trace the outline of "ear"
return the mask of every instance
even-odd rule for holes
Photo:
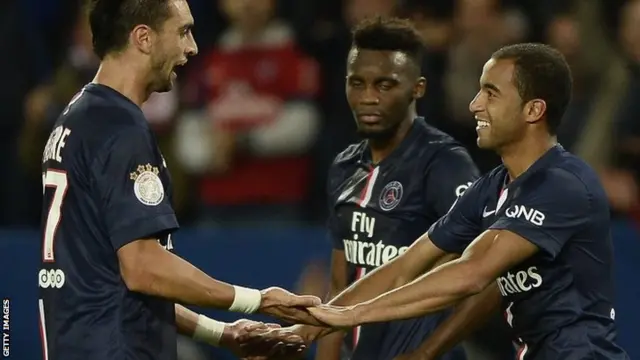
[[[153,37],[155,34],[149,26],[145,25],[137,25],[130,34],[130,41],[137,49],[145,54],[150,54],[152,50],[153,46]]]
[[[535,123],[543,119],[546,114],[546,101],[539,99],[533,99],[525,104],[524,111],[526,118],[527,123]]]
[[[420,77],[416,83],[414,87],[413,93],[413,97],[414,99],[418,99],[423,97],[426,91],[427,82],[425,77]]]

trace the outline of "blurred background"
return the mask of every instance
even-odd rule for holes
[[[610,200],[615,223],[613,230],[616,252],[617,320],[620,325],[620,340],[634,358],[640,356],[636,327],[640,320],[640,281],[640,193],[640,0],[257,0],[189,0],[196,23],[194,33],[200,52],[184,69],[171,93],[154,94],[142,108],[156,133],[174,181],[176,211],[183,229],[176,236],[176,252],[218,278],[251,286],[280,285],[296,291],[324,294],[330,245],[323,229],[326,214],[325,185],[327,169],[335,155],[356,139],[354,123],[344,95],[345,58],[350,45],[349,28],[368,15],[396,15],[412,19],[424,37],[427,54],[422,70],[428,84],[427,94],[418,104],[419,114],[466,145],[483,172],[500,163],[496,155],[476,149],[475,123],[467,107],[476,92],[483,63],[502,45],[526,41],[546,42],[563,52],[573,69],[574,96],[559,132],[559,142],[598,169]],[[41,184],[40,161],[44,143],[59,112],[85,83],[91,81],[98,64],[91,50],[91,31],[75,0],[0,0],[0,66],[4,85],[0,87],[0,265],[0,296],[12,298],[11,356],[17,359],[41,359],[37,326],[37,285]],[[225,359],[227,354],[204,348],[193,348],[187,340],[181,348],[182,359]],[[213,312],[219,318],[233,320],[235,315]]]

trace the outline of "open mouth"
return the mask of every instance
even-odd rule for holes
[[[490,123],[487,121],[479,119],[476,119],[477,123],[476,129],[484,129],[490,127]]]
[[[184,66],[186,64],[186,60],[185,62],[181,62],[177,64],[173,67],[172,71],[174,74],[177,73],[179,68]]]

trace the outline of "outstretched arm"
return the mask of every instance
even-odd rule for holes
[[[320,299],[314,296],[297,296],[283,289],[277,288],[270,288],[262,290],[250,289],[239,286],[234,286],[212,278],[185,260],[163,248],[155,238],[135,240],[121,247],[117,252],[121,273],[125,284],[129,290],[172,300],[178,303],[229,310],[234,312],[251,313],[258,311],[271,315],[279,315],[284,311],[303,314],[306,312],[294,308],[316,305],[320,303]]]
[[[391,261],[378,268],[352,284],[327,304],[336,306],[353,305],[369,300],[388,291],[408,283],[424,272],[432,268],[437,264],[448,260],[455,255],[449,254],[435,246],[429,239],[425,233],[404,253]],[[324,327],[304,325],[297,325],[291,328],[309,342],[328,335],[336,330],[330,327]],[[313,319],[312,324],[317,320]]]
[[[192,337],[196,340],[204,342],[213,346],[226,348],[240,357],[255,360],[264,360],[271,356],[293,356],[301,353],[306,347],[301,337],[292,333],[276,324],[266,324],[244,319],[239,320],[233,323],[223,323],[198,314],[181,305],[175,304],[176,316],[176,326],[179,333]]]
[[[486,230],[467,249],[460,258],[439,267],[422,276],[410,283],[364,303],[346,308],[337,308],[329,306],[323,306],[309,309],[315,317],[329,325],[336,327],[349,327],[369,323],[406,319],[425,315],[451,306],[463,299],[481,292],[493,282],[499,275],[538,252],[538,247],[524,238],[507,230]]]

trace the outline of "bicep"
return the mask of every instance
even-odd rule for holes
[[[474,269],[475,276],[480,277],[479,281],[486,282],[486,285],[508,270],[534,255],[540,250],[537,246],[520,236],[512,232],[505,230],[486,230],[474,240],[458,260],[467,263]]]
[[[159,243],[157,239],[149,238],[142,239],[137,239],[129,242],[117,250],[117,254],[121,276],[130,288],[135,287],[135,283],[143,276],[143,269],[150,262],[156,262],[148,260],[154,258],[158,251],[165,251]]]

